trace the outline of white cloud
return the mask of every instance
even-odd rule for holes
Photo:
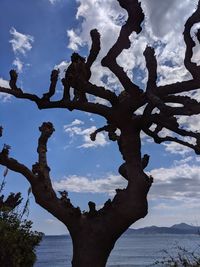
[[[188,80],[191,76],[185,68],[184,63],[185,45],[182,34],[184,29],[184,25],[189,16],[190,16],[196,7],[197,1],[192,2],[187,0],[181,1],[175,0],[163,1],[158,4],[157,0],[148,1],[144,0],[142,2],[147,14],[146,23],[147,27],[146,29],[149,34],[154,41],[157,41],[156,47],[156,51],[158,63],[158,70],[159,76],[158,83],[159,85],[163,84],[178,82],[176,81]]]
[[[199,189],[200,185],[200,168],[198,162],[198,158],[192,157],[194,158],[189,157],[184,160],[176,161],[175,164],[167,168],[162,168],[154,169],[149,172],[154,178],[154,183],[153,183],[148,196],[149,202],[149,208],[150,214],[143,220],[141,220],[132,227],[136,228],[154,224],[157,225],[171,225],[175,223],[185,222],[192,223],[199,221],[199,216],[198,211],[200,207],[199,201],[200,195]],[[119,175],[108,174],[101,178],[93,180],[87,177],[74,175],[70,175],[58,181],[53,182],[53,186],[55,190],[65,190],[70,192],[85,193],[107,193],[109,197],[113,197],[117,188],[126,188],[127,184],[126,180]],[[191,159],[193,164],[190,166]],[[184,213],[186,209],[188,213]]]
[[[18,72],[22,72],[23,64],[23,63],[18,57],[13,61],[13,65],[16,66]]]
[[[197,132],[197,131],[200,132],[200,115],[194,115],[192,116],[179,116],[178,118],[178,122],[180,125],[181,126],[190,131]]]
[[[53,67],[55,68],[53,69],[59,69],[60,73],[59,71],[59,75],[61,79],[65,77],[65,72],[70,64],[70,62],[64,61],[61,62]]]
[[[200,167],[194,162],[192,166],[187,163],[181,164],[169,167],[170,168],[161,168],[153,170],[149,173],[155,178],[154,183],[150,192],[150,198],[155,200],[159,198],[171,199],[178,200],[195,200],[199,199],[200,195],[199,189],[200,183]]]
[[[90,101],[92,102],[100,104],[107,106],[111,106],[110,105],[109,101],[108,101],[105,99],[98,97],[94,97],[94,101]]]
[[[165,145],[165,149],[168,153],[169,152],[173,154],[177,154],[184,155],[188,153],[192,152],[191,148],[187,147],[175,142],[170,142],[168,143],[163,143],[164,147]]]
[[[180,160],[176,160],[174,161],[174,165],[181,165],[192,161],[193,159],[194,161],[194,157],[190,156],[185,158],[184,158]]]
[[[99,147],[103,147],[110,143],[106,140],[106,134],[102,132],[98,133],[98,134],[95,141],[91,141],[90,136],[90,134],[94,132],[97,128],[94,126],[92,126],[88,128],[77,127],[77,125],[81,125],[85,124],[81,121],[76,119],[70,124],[64,126],[64,130],[72,139],[79,136],[80,138],[81,136],[81,142],[82,144],[77,146],[77,148],[89,148],[96,147],[94,148],[101,146]]]
[[[19,32],[13,27],[10,30],[10,34],[11,34],[13,38],[9,41],[11,43],[14,54],[17,55],[14,61],[13,60],[13,65],[17,67],[16,68],[18,72],[22,72],[23,67],[24,65],[23,61],[19,58],[21,55],[23,56],[27,55],[25,54],[32,49],[32,44],[34,41],[34,37],[30,35],[23,34]],[[29,66],[29,64],[26,64],[26,66]]]
[[[72,123],[65,125],[64,126],[64,130],[65,130],[70,127],[78,125],[83,125],[84,123],[84,122],[78,119],[75,119]]]
[[[80,46],[83,46],[83,42],[81,38],[77,35],[79,34],[76,34],[74,30],[70,29],[72,30],[68,30],[67,33],[67,34],[69,38],[69,43],[68,48],[69,48],[75,51],[78,50],[79,45]]]
[[[172,166],[168,168],[161,168],[152,170],[149,172],[154,178],[154,183],[153,183],[149,194],[149,198],[151,201],[155,200],[160,202],[159,199],[165,200],[184,201],[188,203],[194,203],[190,205],[194,205],[195,201],[199,199],[200,195],[199,189],[200,183],[200,168],[197,164],[189,165],[188,163],[184,163],[180,162],[180,164]],[[115,192],[115,189],[120,188],[125,188],[127,185],[127,181],[119,175],[109,174],[102,178],[91,180],[90,178],[82,176],[72,175],[65,177],[59,181],[54,181],[53,185],[55,190],[66,190],[71,192],[86,193],[106,193],[112,196]]]
[[[192,12],[195,8],[197,3],[197,0],[195,1],[183,0],[181,2],[178,0],[172,0],[164,1],[160,2],[159,0],[152,0],[150,1],[146,0],[142,0],[141,2],[147,16],[146,21],[147,19],[150,25],[150,29],[154,35],[158,38],[162,38],[165,36],[166,32],[183,30],[184,22],[188,17],[188,14]]]
[[[56,221],[53,219],[47,219],[44,221],[48,224],[54,224]]]
[[[97,0],[93,1],[90,0],[82,1],[77,0],[79,5],[76,17],[77,19],[82,18],[82,23],[80,29],[71,29],[68,33],[70,38],[69,43],[69,47],[74,50],[78,50],[78,48],[84,45],[91,46],[90,30],[97,28],[101,35],[101,50],[97,60],[92,67],[92,71],[91,82],[96,84],[100,86],[106,86],[113,90],[117,88],[119,91],[119,85],[117,85],[117,79],[113,76],[108,69],[102,67],[100,62],[103,56],[105,56],[109,49],[117,38],[120,30],[119,19],[125,16],[125,12],[120,8],[117,1],[109,0],[105,0],[101,1]],[[100,80],[105,76],[112,77],[111,79],[107,79],[105,83]],[[111,83],[112,79],[115,78],[115,82]]]
[[[61,0],[49,0],[49,2],[53,5],[60,1]]]
[[[84,122],[78,119],[75,119],[72,123],[71,125],[73,126],[76,125],[80,125],[84,124]]]
[[[32,44],[34,41],[34,40],[33,36],[29,35],[23,34],[19,32],[13,27],[10,29],[10,33],[12,36],[14,38],[9,41],[11,43],[14,53],[17,53],[25,55],[26,53],[32,49]]]
[[[83,136],[84,143],[78,147],[81,148],[87,148],[96,147],[94,148],[101,146],[99,147],[103,147],[107,145],[108,145],[109,142],[106,140],[106,136],[104,132],[98,133],[98,134],[95,141],[91,141],[90,136],[90,134],[94,132],[96,129],[95,125],[94,127],[93,125],[92,127],[85,129],[82,131],[81,135],[83,135]]]
[[[2,78],[0,78],[0,86],[7,88],[10,88],[9,83],[9,81],[5,80]]]
[[[173,154],[179,154],[183,156],[184,156],[188,153],[190,153],[194,151],[189,147],[185,146],[175,142],[167,142],[162,144],[164,145],[162,146],[165,146],[165,150],[168,152],[172,153]],[[179,139],[183,141],[192,145],[196,145],[196,139],[192,137],[184,136],[186,137],[180,137]]]
[[[57,190],[66,190],[71,192],[86,193],[109,193],[107,194],[112,195],[115,193],[115,189],[119,188],[123,188],[126,187],[127,183],[125,179],[118,175],[114,175],[110,174],[111,175],[107,175],[107,177],[99,179],[93,180],[91,180],[87,177],[83,177],[74,175],[66,177],[59,181],[55,181],[53,184],[54,189]]]
[[[180,1],[176,0],[163,1],[158,3],[158,0],[146,1],[148,0],[141,0],[143,8],[146,14],[145,23],[143,26],[143,31],[137,36],[133,33],[130,38],[132,43],[131,48],[123,51],[117,60],[131,78],[138,82],[146,83],[147,75],[143,53],[147,44],[156,45],[156,52],[158,63],[158,80],[159,84],[173,83],[177,81],[190,79],[190,75],[184,66],[184,61],[185,46],[182,33],[183,33],[185,21],[189,17],[196,7],[197,0],[192,2],[187,0]],[[103,57],[112,46],[117,38],[122,24],[128,18],[125,10],[120,7],[117,1],[111,0],[77,0],[79,5],[76,17],[77,19],[82,18],[80,29],[71,30],[71,34],[75,38],[71,38],[69,45],[77,50],[79,46],[86,44],[90,47],[90,40],[89,31],[94,28],[98,29],[101,35],[101,50],[97,60],[92,69],[92,74],[91,81],[95,83],[107,86],[113,90],[122,91],[116,78],[114,84],[111,85],[108,81],[113,75],[106,68],[102,68],[100,62]],[[141,72],[134,77],[132,70],[134,68],[139,68]],[[102,82],[101,79],[106,76],[108,77],[107,82]],[[76,31],[79,35],[75,34]]]
[[[0,93],[0,101],[5,102],[3,103],[10,101],[10,100],[12,96],[8,94],[4,93]],[[10,88],[9,84],[10,83],[2,78],[0,78],[0,86],[7,88]]]

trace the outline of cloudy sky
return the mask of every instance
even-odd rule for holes
[[[117,38],[121,25],[126,21],[127,15],[125,11],[121,9],[116,0],[78,0],[74,1],[64,0],[0,0],[0,7],[1,12],[0,21],[0,56],[1,60],[0,77],[0,85],[8,87],[9,71],[12,67],[17,70],[19,74],[18,84],[24,91],[36,93],[40,96],[48,90],[50,73],[53,68],[59,68],[62,75],[70,61],[70,56],[73,51],[78,51],[83,56],[87,56],[90,43],[89,33],[91,29],[97,28],[101,34],[102,48],[97,60],[93,67],[92,82],[108,87],[112,90],[119,91],[120,87],[115,77],[106,69],[100,66],[101,59],[109,49]],[[80,206],[82,210],[87,210],[87,204],[89,200],[96,202],[99,208],[108,198],[113,198],[115,188],[126,187],[126,182],[118,175],[117,170],[122,160],[115,143],[110,142],[105,133],[100,133],[95,142],[91,142],[89,134],[105,124],[105,119],[87,113],[64,110],[47,110],[39,111],[34,104],[5,95],[0,93],[0,123],[4,128],[4,133],[0,141],[1,146],[5,143],[11,145],[11,156],[30,167],[37,161],[37,139],[39,135],[38,128],[43,121],[51,121],[54,125],[56,130],[49,142],[48,160],[51,167],[51,175],[55,190],[67,190],[71,199],[75,206]],[[159,145],[154,144],[151,139],[143,135],[142,140],[143,145],[142,152],[151,155],[150,162],[147,171],[154,176],[154,183],[149,194],[149,214],[143,219],[137,222],[133,227],[140,227],[152,225],[167,226],[177,223],[184,222],[194,224],[200,224],[200,206],[199,202],[200,172],[200,158],[195,156],[194,152],[189,149],[176,144],[170,143]],[[185,47],[182,35],[185,21],[194,11],[197,1],[185,0],[141,0],[146,17],[140,36],[131,35],[132,44],[131,48],[120,55],[117,60],[131,78],[143,89],[145,88],[146,74],[143,52],[147,44],[153,45],[156,49],[156,54],[158,62],[158,84],[164,84],[189,79],[190,75],[183,65]],[[34,223],[34,228],[49,234],[61,234],[66,233],[66,228],[51,215],[35,204],[32,195],[30,207],[30,218]],[[23,177],[10,171],[6,177],[7,181],[6,190],[16,192],[21,191],[25,199],[29,185]],[[185,117],[178,119],[184,126],[192,130],[199,130],[200,124],[199,116],[194,116],[189,119]],[[198,62],[200,58],[199,48],[195,47],[193,60]],[[59,81],[55,98],[62,97],[62,87]],[[197,89],[193,95],[200,100],[200,95]],[[94,98],[96,102],[102,100]]]

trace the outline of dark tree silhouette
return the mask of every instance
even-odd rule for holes
[[[0,164],[14,171],[22,174],[30,183],[37,203],[52,214],[67,226],[73,241],[73,254],[72,267],[86,267],[90,266],[101,267],[105,266],[108,257],[116,241],[129,226],[141,218],[145,217],[148,211],[147,196],[153,180],[144,171],[149,159],[148,155],[141,157],[141,130],[153,138],[156,143],[161,143],[167,141],[172,141],[191,148],[200,155],[200,133],[189,131],[179,126],[176,116],[189,116],[200,113],[200,103],[188,96],[178,95],[178,93],[188,92],[200,88],[200,66],[192,62],[193,50],[195,43],[191,31],[192,27],[200,21],[200,1],[196,10],[187,21],[183,32],[186,48],[184,64],[186,68],[192,75],[192,79],[162,86],[157,86],[157,61],[153,47],[148,46],[144,52],[148,74],[148,79],[145,91],[141,90],[134,82],[130,80],[123,68],[119,66],[116,60],[123,50],[129,48],[131,44],[129,38],[132,33],[141,34],[144,15],[139,0],[118,0],[120,6],[128,12],[128,19],[121,29],[118,39],[102,61],[102,66],[109,68],[118,79],[123,89],[119,95],[107,89],[95,85],[90,82],[91,73],[90,69],[100,50],[100,36],[97,30],[91,30],[92,46],[87,60],[77,54],[73,54],[71,63],[62,82],[64,89],[63,99],[56,101],[50,100],[55,92],[59,71],[52,70],[49,92],[45,93],[41,98],[36,95],[24,92],[17,85],[17,74],[14,70],[10,70],[10,88],[0,87],[0,92],[7,93],[21,99],[26,99],[36,103],[39,109],[64,108],[70,110],[80,110],[100,115],[107,120],[107,125],[98,130],[91,135],[91,140],[95,140],[97,134],[101,131],[107,131],[110,140],[116,141],[124,162],[119,168],[120,174],[129,181],[126,188],[122,190],[117,189],[113,200],[108,200],[101,209],[96,210],[95,203],[89,202],[89,212],[81,212],[80,208],[75,208],[68,197],[67,192],[60,192],[61,196],[57,196],[52,187],[50,176],[50,169],[47,162],[47,143],[54,130],[52,123],[46,122],[39,128],[40,132],[38,143],[38,161],[30,169],[9,156],[7,149],[3,149],[0,155]],[[109,105],[91,103],[86,97],[86,93],[108,101]],[[176,137],[169,136],[163,137],[159,135],[163,127],[174,132]],[[190,137],[196,139],[196,145],[185,141],[183,137]],[[74,88],[74,98],[70,99],[69,88]],[[136,111],[143,106],[143,113],[138,116]],[[199,41],[200,32],[196,31],[197,41]],[[120,134],[116,135],[116,129],[120,129]]]

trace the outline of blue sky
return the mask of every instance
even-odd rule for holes
[[[112,90],[119,91],[120,87],[116,78],[106,69],[100,66],[100,60],[110,48],[117,37],[120,29],[120,25],[126,18],[126,14],[119,6],[115,0],[79,0],[75,1],[63,0],[0,0],[0,7],[1,12],[0,21],[0,56],[1,60],[0,81],[0,86],[8,86],[9,70],[14,67],[19,73],[18,85],[25,91],[36,93],[41,96],[48,90],[50,74],[53,68],[60,68],[62,77],[64,70],[70,62],[70,56],[73,51],[79,51],[81,55],[86,56],[90,45],[89,33],[91,29],[97,28],[101,34],[102,42],[102,49],[93,69],[92,82],[108,87]],[[37,139],[39,135],[38,128],[43,121],[52,121],[56,130],[49,142],[48,161],[51,168],[51,175],[55,190],[67,190],[73,203],[85,211],[89,200],[95,201],[99,207],[109,198],[113,197],[114,188],[126,186],[126,182],[118,175],[117,170],[122,160],[115,143],[110,142],[105,133],[99,134],[96,142],[89,141],[89,133],[105,124],[105,120],[97,116],[82,112],[63,110],[47,110],[39,111],[33,103],[0,94],[0,123],[4,128],[3,136],[0,140],[1,147],[4,143],[11,145],[11,156],[30,167],[37,161]],[[170,143],[163,145],[155,145],[151,139],[143,134],[142,139],[143,145],[142,152],[147,153],[151,156],[147,171],[153,175],[155,180],[149,195],[149,213],[146,218],[136,223],[133,227],[141,227],[154,224],[167,226],[184,221],[188,223],[200,224],[199,201],[200,171],[199,164],[200,160],[192,151],[176,144]],[[142,33],[138,37],[130,36],[133,43],[130,49],[119,56],[118,61],[124,68],[130,77],[143,88],[145,89],[146,75],[144,58],[142,54],[147,44],[153,44],[156,48],[159,77],[158,83],[164,84],[191,78],[183,65],[184,45],[182,35],[184,23],[195,7],[197,1],[177,0],[160,1],[156,0],[142,0],[142,5],[147,16]],[[51,215],[35,204],[33,195],[31,196],[30,213],[30,218],[34,223],[34,228],[49,234],[61,234],[66,233],[66,228]],[[29,186],[24,177],[10,171],[6,178],[7,183],[6,190],[16,192],[21,191],[25,198]],[[199,116],[194,116],[190,119],[181,117],[179,122],[189,129],[198,131],[200,124]],[[62,93],[62,87],[59,81],[55,98],[59,98]],[[194,60],[198,61],[200,57],[199,50],[197,46],[194,52]],[[200,100],[200,95],[197,89],[193,95]]]

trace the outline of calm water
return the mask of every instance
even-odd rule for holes
[[[190,250],[193,250],[199,246],[200,242],[200,237],[197,235],[167,235],[163,234],[151,235],[125,235],[120,238],[116,244],[114,249],[111,254],[106,267],[142,267],[148,266],[152,264],[157,260],[162,258],[163,254],[162,250],[165,249],[175,254],[175,248],[179,245]],[[70,236],[46,236],[43,240],[37,250],[37,257],[38,259],[34,267],[70,267],[71,265],[72,246]]]

